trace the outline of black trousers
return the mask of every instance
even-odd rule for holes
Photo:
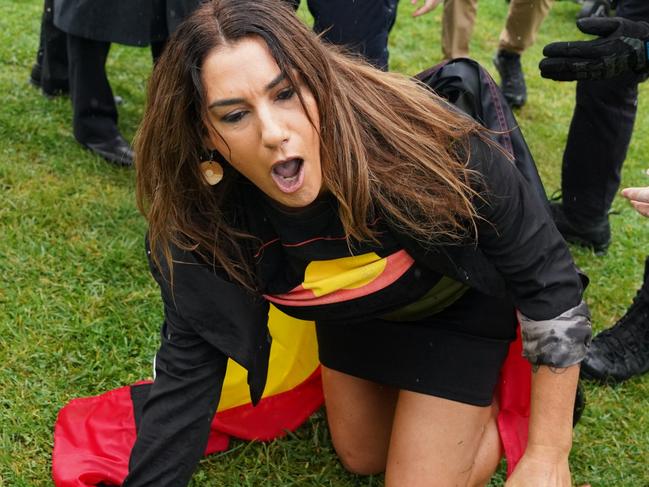
[[[36,63],[40,68],[40,83],[45,93],[69,88],[73,111],[73,131],[76,139],[82,144],[105,141],[115,138],[119,133],[117,126],[117,111],[113,94],[105,70],[105,64],[111,43],[95,41],[66,34],[53,24],[53,0],[45,0],[41,25],[40,40]],[[161,54],[164,46],[163,42],[151,43],[152,56],[154,60]]]
[[[375,66],[381,69],[388,69],[388,39],[389,33],[395,22],[398,0],[307,0],[308,8],[314,18],[314,31],[323,34],[324,39],[332,43],[345,46],[351,51],[359,53]],[[301,0],[287,0],[297,8]]]
[[[620,185],[620,175],[632,135],[637,109],[638,84],[646,79],[644,75],[629,75],[620,79],[588,81],[578,81],[576,92],[576,103],[564,153],[562,168],[562,185],[563,205],[566,212],[571,219],[583,224],[592,224],[605,219]],[[619,0],[616,15],[634,20],[649,21],[649,0]]]
[[[75,138],[82,144],[99,142],[113,139],[120,134],[117,127],[118,115],[113,93],[107,77],[105,65],[111,43],[87,39],[67,34],[68,69],[70,88],[70,94],[73,110],[73,128]],[[165,43],[151,43],[151,49],[153,60],[157,59],[162,52]]]
[[[44,9],[41,21],[40,39],[36,62],[38,77],[35,81],[38,81],[43,90],[47,93],[52,93],[59,90],[68,91],[69,87],[68,82],[68,62],[67,53],[66,34],[53,25],[53,0],[45,0],[44,5]]]

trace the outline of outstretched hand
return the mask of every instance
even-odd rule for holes
[[[417,17],[425,14],[435,9],[443,0],[423,0],[423,5],[413,12],[412,16]],[[418,4],[420,0],[411,0],[411,4],[414,5]]]
[[[542,77],[560,81],[566,81],[590,79],[608,79],[634,72],[639,73],[649,72],[649,63],[647,45],[649,38],[649,23],[619,18],[588,17],[577,21],[578,28],[584,33],[599,36],[598,39],[587,41],[555,42],[545,46],[543,53],[546,58],[541,61],[539,66]]]
[[[621,195],[626,198],[629,199],[634,208],[641,214],[644,216],[649,217],[649,187],[632,187],[630,188],[626,188],[622,190]]]

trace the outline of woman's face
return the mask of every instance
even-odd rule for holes
[[[283,75],[264,41],[256,37],[250,37],[231,45],[227,45],[214,50],[208,54],[203,65],[202,80],[206,91],[209,117],[217,133],[212,133],[209,141],[213,148],[219,151],[234,168],[246,177],[268,196],[284,206],[296,208],[303,207],[313,202],[321,191],[322,181],[319,135],[319,114],[315,100],[310,90],[302,83],[297,87],[303,98],[309,115],[316,125],[312,125],[294,89]]]

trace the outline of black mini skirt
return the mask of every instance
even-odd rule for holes
[[[510,300],[490,297],[470,289],[458,300],[442,311],[428,318],[413,322],[400,322],[377,319],[351,323],[324,321],[316,322],[320,362],[327,367],[351,375],[385,385],[478,406],[487,406],[491,404],[501,368],[507,354],[510,342],[514,340],[517,322],[514,307]]]

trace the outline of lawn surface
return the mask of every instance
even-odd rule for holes
[[[58,410],[74,397],[94,395],[149,376],[162,314],[157,288],[149,276],[142,248],[146,224],[134,206],[134,172],[113,167],[79,147],[71,135],[69,99],[48,100],[26,82],[37,48],[42,2],[37,0],[0,0],[0,94],[3,103],[0,112],[0,481],[0,487],[51,486],[50,462],[53,426]],[[649,375],[616,387],[586,386],[588,408],[576,430],[571,461],[575,482],[603,486],[649,487]],[[287,437],[268,444],[233,442],[231,451],[203,460],[193,480],[193,486],[382,486],[382,477],[363,478],[347,474],[338,463],[329,440],[323,412],[318,412],[306,425]],[[536,45],[526,53],[523,60],[529,88],[529,103],[517,115],[549,193],[559,187],[561,158],[574,101],[574,84],[561,84],[541,79],[536,68],[543,45],[554,40],[576,38],[574,19],[579,7],[570,1],[558,2],[543,27]],[[592,278],[586,298],[591,306],[595,330],[605,328],[624,313],[641,281],[643,263],[649,244],[649,222],[636,215],[624,200],[617,198],[613,207],[619,214],[611,217],[614,239],[607,256],[598,258],[583,249],[574,249],[577,262]],[[390,42],[392,70],[413,74],[441,60],[439,46],[441,11],[412,20],[410,3],[403,0]],[[125,100],[119,108],[121,130],[130,140],[142,114],[145,86],[152,65],[148,50],[113,45],[107,65],[113,89]],[[623,186],[649,184],[643,170],[649,166],[649,85],[642,87],[636,129],[623,173]],[[481,0],[471,53],[493,73],[491,60],[506,13],[505,0]],[[502,469],[491,485],[502,485]]]

